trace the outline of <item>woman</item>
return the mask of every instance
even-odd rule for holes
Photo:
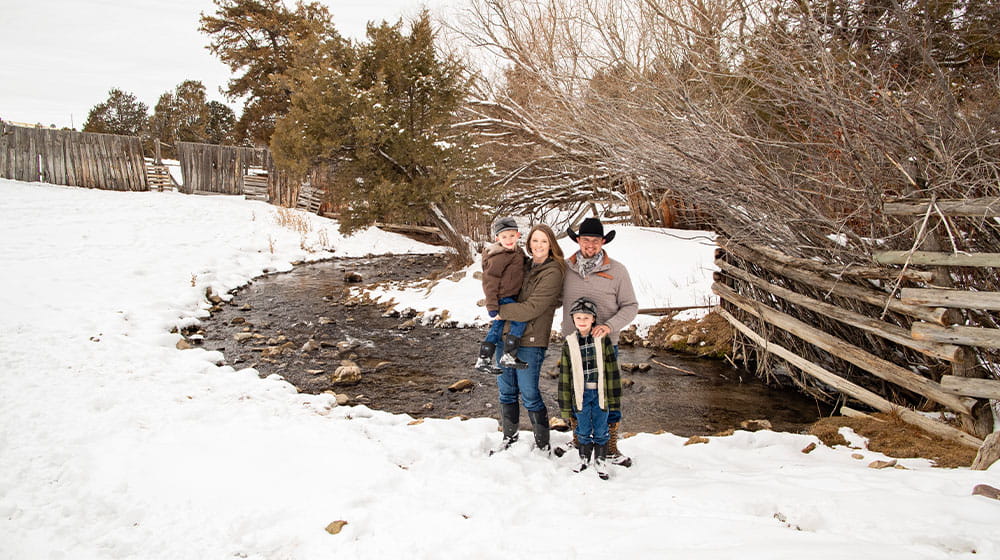
[[[530,257],[525,259],[525,277],[517,302],[501,305],[498,319],[510,321],[523,321],[528,323],[520,341],[517,358],[529,365],[523,369],[504,367],[497,377],[503,434],[503,439],[498,451],[507,448],[518,439],[519,409],[518,398],[519,394],[529,416],[537,448],[543,450],[550,449],[548,414],[539,389],[539,375],[549,341],[554,312],[559,307],[566,264],[562,252],[550,227],[540,224],[533,227],[529,232],[526,243]],[[496,357],[498,361],[503,348],[498,348]]]

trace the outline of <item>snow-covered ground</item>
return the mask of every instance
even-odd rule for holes
[[[328,395],[303,395],[279,378],[217,365],[224,356],[200,349],[177,350],[170,329],[206,315],[205,288],[222,294],[267,271],[288,270],[291,262],[340,255],[433,250],[401,237],[373,230],[346,239],[336,233],[336,223],[308,215],[308,232],[279,226],[274,207],[233,197],[193,197],[170,193],[123,193],[0,181],[0,472],[0,559],[161,558],[165,559],[492,558],[564,558],[919,559],[1000,557],[1000,502],[969,494],[976,483],[1000,486],[1000,465],[984,472],[934,469],[922,459],[900,460],[906,469],[871,470],[866,464],[884,456],[862,449],[819,447],[808,455],[801,452],[815,437],[783,433],[745,432],[686,447],[678,436],[642,434],[620,442],[636,464],[630,469],[616,468],[606,483],[588,471],[574,476],[571,457],[548,458],[531,451],[527,436],[509,452],[491,457],[484,452],[500,438],[493,419],[422,421],[358,407],[337,407]],[[699,281],[643,281],[647,264],[667,259],[673,279],[698,278],[709,261],[691,262],[702,250],[682,251],[660,232],[623,228],[608,251],[629,265],[646,305],[704,301],[708,294],[693,292]],[[334,521],[346,521],[338,535],[324,530]],[[463,292],[453,300],[472,304]],[[487,386],[482,398],[496,398]]]
[[[616,232],[614,239],[604,247],[609,256],[624,263],[628,266],[640,308],[695,307],[674,316],[679,319],[701,316],[709,310],[697,307],[717,303],[717,298],[711,292],[714,251],[714,236],[711,232],[674,230],[611,225],[606,228]],[[449,319],[461,326],[484,324],[489,320],[485,307],[473,305],[483,298],[481,282],[475,278],[482,267],[478,255],[477,262],[452,278],[444,278],[422,290],[415,290],[408,286],[382,286],[367,290],[368,295],[380,302],[394,301],[397,309],[412,308],[419,311],[434,309],[439,311],[427,313],[424,318],[427,323],[444,309],[449,310]],[[660,317],[641,314],[634,322],[642,336]],[[558,242],[567,258],[576,251],[577,245],[565,235]],[[528,241],[522,237],[522,246]]]

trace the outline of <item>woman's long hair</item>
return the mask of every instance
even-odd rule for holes
[[[531,254],[530,243],[533,235],[536,231],[540,231],[547,236],[549,243],[549,254],[552,259],[557,262],[561,270],[565,271],[566,265],[564,254],[556,239],[554,232],[548,225],[542,224],[537,224],[530,229],[528,234],[526,243],[529,255]]]

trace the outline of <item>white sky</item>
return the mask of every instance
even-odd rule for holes
[[[207,50],[208,37],[198,32],[200,12],[214,13],[216,6],[209,0],[0,0],[0,118],[10,121],[81,128],[91,107],[107,99],[109,89],[116,87],[132,93],[152,109],[160,95],[187,79],[201,80],[205,85],[210,99],[225,102],[238,111],[238,104],[228,103],[219,91],[230,77],[229,69]],[[432,8],[443,3],[437,0],[325,0],[341,33],[352,38],[363,38],[367,21],[406,19],[416,14],[424,4]]]

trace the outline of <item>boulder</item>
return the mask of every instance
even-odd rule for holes
[[[234,339],[238,342],[244,342],[254,337],[253,333],[245,332],[240,332],[233,335]]]
[[[320,344],[313,339],[309,339],[300,349],[301,352],[311,352],[320,349]]]
[[[356,272],[353,271],[345,273],[344,278],[344,283],[362,283],[363,279],[362,275]]]
[[[331,378],[331,384],[336,385],[347,385],[359,383],[362,378],[361,372],[359,367],[355,365],[341,365],[336,369]]]

